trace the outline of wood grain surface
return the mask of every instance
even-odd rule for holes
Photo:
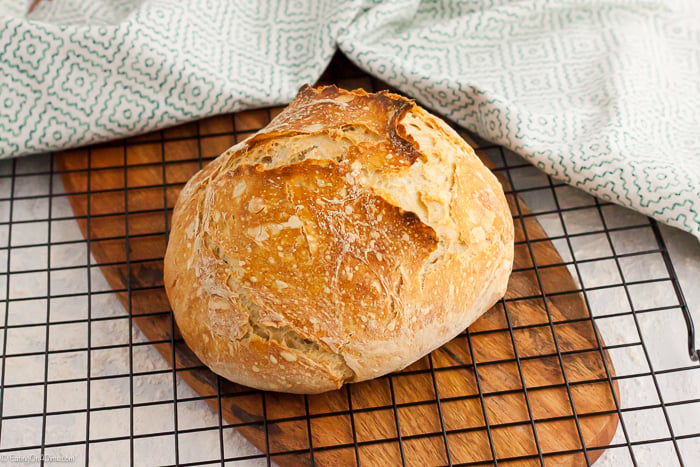
[[[612,438],[618,423],[613,391],[614,370],[576,284],[563,261],[523,202],[512,194],[508,194],[516,229],[515,265],[506,298],[455,339],[401,372],[320,395],[306,396],[267,393],[243,387],[217,377],[200,363],[179,337],[163,287],[162,264],[172,207],[183,185],[204,163],[266,124],[279,108],[225,115],[115,143],[69,151],[56,155],[57,165],[73,209],[96,263],[140,329],[184,380],[222,416],[225,428],[234,427],[280,466],[314,465],[421,466],[463,463],[492,464],[495,456],[499,463],[521,465],[585,465],[597,459]],[[511,189],[504,176],[499,176],[507,192]],[[350,87],[358,83],[338,83]]]

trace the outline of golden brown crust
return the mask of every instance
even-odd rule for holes
[[[294,102],[257,135],[229,150],[190,180],[177,201],[165,263],[165,284],[182,336],[199,358],[216,372],[232,380],[263,389],[307,393],[321,392],[403,368],[453,337],[503,296],[513,258],[513,225],[500,185],[461,138],[442,122],[403,97],[388,93],[349,92],[333,87],[303,88]]]

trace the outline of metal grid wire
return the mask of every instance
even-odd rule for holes
[[[557,359],[571,407],[581,446],[567,452],[582,454],[582,464],[589,464],[592,447],[585,444],[579,418],[592,414],[578,414],[571,388],[594,381],[568,381],[563,358],[577,352],[560,348],[551,313],[543,323],[519,324],[514,321],[518,301],[537,300],[545,305],[556,292],[549,292],[544,275],[547,269],[566,267],[572,274],[580,289],[566,293],[583,294],[617,369],[615,373],[605,365],[606,384],[621,386],[614,410],[621,422],[602,462],[611,465],[643,465],[663,454],[666,465],[692,465],[698,462],[700,427],[683,416],[700,404],[698,385],[700,366],[688,360],[685,343],[689,312],[658,225],[652,220],[588,196],[546,176],[513,154],[481,141],[479,145],[510,182],[516,208],[514,222],[521,225],[525,235],[515,246],[527,250],[533,266],[513,273],[534,273],[540,294],[503,300],[504,329],[465,330],[460,339],[473,356],[473,341],[505,331],[515,354],[513,359],[446,366],[427,358],[427,365],[385,378],[388,399],[384,405],[364,407],[353,384],[339,392],[343,402],[321,411],[305,396],[301,407],[284,407],[262,392],[237,388],[217,377],[215,394],[200,395],[186,387],[179,376],[199,368],[180,362],[172,368],[151,351],[153,345],[170,344],[175,361],[176,334],[172,318],[169,338],[153,342],[145,338],[134,325],[131,308],[121,313],[114,294],[125,294],[128,305],[141,293],[162,293],[162,286],[134,285],[128,273],[124,290],[111,290],[100,275],[100,268],[152,262],[158,258],[136,258],[128,254],[122,263],[100,264],[90,257],[94,241],[126,244],[145,235],[166,241],[172,204],[171,193],[182,187],[184,180],[168,181],[168,166],[186,163],[198,169],[228,146],[257,130],[229,116],[187,125],[198,143],[192,156],[166,161],[167,148],[189,139],[165,131],[87,149],[87,166],[70,170],[98,175],[102,171],[126,171],[140,168],[128,162],[128,153],[141,145],[160,145],[162,158],[141,165],[160,168],[163,184],[94,190],[88,176],[84,188],[89,216],[75,216],[70,209],[54,154],[2,162],[0,168],[0,297],[2,301],[2,367],[0,371],[0,456],[73,456],[70,461],[98,465],[267,465],[301,454],[314,466],[330,450],[343,450],[348,464],[367,465],[364,452],[388,443],[396,445],[401,463],[413,466],[412,441],[428,437],[437,439],[435,464],[488,465],[512,461],[546,465],[551,459],[538,436],[538,423],[551,420],[534,417],[522,369],[529,357],[518,353],[517,333],[545,326],[551,330]],[[537,453],[503,459],[494,442],[495,431],[510,424],[489,422],[489,396],[524,392],[528,422],[510,422],[531,427]],[[482,418],[491,458],[462,463],[449,446],[453,437],[470,429],[452,429],[443,416],[443,404],[470,401]],[[109,213],[92,213],[90,203],[95,196],[121,196],[125,218],[124,235],[105,238],[81,235],[77,223],[84,222],[91,233],[91,222]],[[485,390],[483,374],[493,362],[515,364],[523,389],[495,391]],[[337,57],[323,79],[347,87],[379,88],[378,84]],[[440,372],[463,369],[475,375],[476,394],[458,396],[441,394]],[[222,407],[232,398],[258,399],[262,418],[232,425],[222,417]],[[437,407],[439,425],[425,433],[406,432],[404,412],[428,403]],[[538,265],[536,249],[545,239],[528,236],[531,221],[542,223],[563,258],[562,263]],[[306,444],[276,451],[273,427],[287,423],[304,427]],[[366,440],[360,429],[363,418],[382,412],[391,419],[393,433],[380,440]],[[428,376],[431,400],[406,400],[399,377],[406,374]],[[162,214],[163,230],[155,234],[136,234],[130,225],[143,214]],[[320,433],[324,424],[341,419],[351,422],[348,438],[327,444]],[[261,426],[265,439],[263,454],[246,445],[234,430],[250,425]],[[163,205],[158,208],[135,206],[130,191],[161,189]],[[657,329],[657,321],[675,329],[676,341],[659,343],[649,331]],[[97,152],[121,152],[122,165],[104,166]],[[655,351],[659,345],[673,347],[675,359],[657,360]],[[107,367],[115,361],[109,356],[121,355],[123,364],[103,371],[94,363],[103,359]],[[671,388],[673,381],[685,381],[680,393]],[[149,315],[171,317],[166,307]],[[214,400],[219,410],[213,413],[204,402]],[[77,360],[83,371],[67,371]],[[521,212],[521,199],[526,202],[531,212]],[[671,301],[654,301],[659,296],[672,297]]]

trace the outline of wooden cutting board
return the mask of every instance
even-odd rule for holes
[[[613,367],[577,286],[551,242],[522,201],[508,194],[515,221],[516,236],[515,263],[506,298],[451,342],[401,372],[320,395],[308,396],[265,393],[222,380],[204,367],[182,341],[173,323],[162,280],[162,263],[172,209],[181,187],[204,163],[266,124],[280,109],[266,109],[221,116],[124,141],[60,153],[56,159],[72,208],[97,264],[135,322],[166,360],[176,367],[179,375],[236,429],[280,466],[314,465],[421,466],[467,463],[488,464],[508,460],[517,465],[539,465],[538,444],[546,465],[585,465],[597,459],[614,435],[618,422],[613,392],[617,390]],[[506,191],[511,191],[507,179],[500,177]],[[349,88],[358,83],[339,83]]]

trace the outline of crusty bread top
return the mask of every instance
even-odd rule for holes
[[[454,130],[407,99],[387,92],[372,94],[359,90],[350,92],[331,87],[303,88],[294,102],[261,131],[224,154],[189,181],[177,202],[166,260],[166,287],[183,337],[202,360],[222,375],[251,386],[295,392],[318,392],[339,387],[343,382],[367,379],[405,366],[455,335],[503,295],[512,263],[513,225],[500,185]]]

